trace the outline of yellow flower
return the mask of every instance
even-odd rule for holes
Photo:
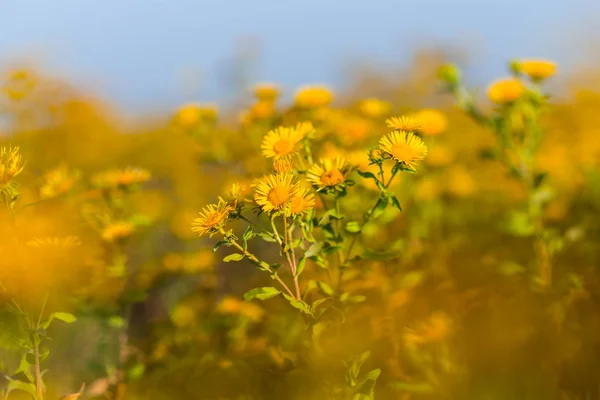
[[[349,171],[349,167],[344,159],[340,157],[333,158],[335,159],[327,158],[323,159],[319,162],[312,165],[307,172],[307,179],[320,190],[326,187],[334,187],[343,184]]]
[[[449,169],[446,183],[448,192],[453,195],[460,198],[468,197],[474,193],[476,189],[476,184],[473,178],[466,168],[462,166],[456,166]]]
[[[94,185],[101,188],[115,188],[121,186],[125,186],[139,184],[143,183],[149,180],[151,176],[147,170],[135,167],[127,167],[123,169],[113,169],[96,174],[92,179]]]
[[[134,232],[135,226],[131,222],[127,221],[116,221],[111,223],[104,228],[102,232],[102,238],[105,240],[110,242],[125,238],[129,236]]]
[[[440,186],[436,180],[432,178],[425,178],[417,183],[414,195],[417,200],[424,201],[429,201],[434,199],[438,197],[440,193]]]
[[[234,297],[230,296],[226,296],[221,300],[217,306],[217,311],[223,314],[236,314],[240,312],[242,301]]]
[[[68,192],[72,189],[75,183],[80,177],[79,171],[71,171],[63,164],[62,164],[54,169],[47,172],[44,176],[44,183],[40,189],[40,196],[45,199],[56,197]]]
[[[293,165],[291,161],[287,158],[277,158],[279,159],[274,159],[273,164],[273,168],[276,173],[282,173],[289,172],[293,169]]]
[[[277,85],[270,83],[259,83],[254,86],[253,91],[254,96],[259,100],[265,102],[273,102],[279,96],[280,92],[279,88]]]
[[[370,133],[372,126],[372,122],[366,119],[358,117],[350,117],[342,119],[337,125],[336,130],[341,141],[345,144],[349,145],[364,140]]]
[[[172,321],[177,328],[182,328],[190,325],[194,323],[196,319],[196,312],[190,305],[184,304],[180,304],[175,307],[172,311],[170,316]]]
[[[391,128],[397,130],[411,132],[416,132],[420,130],[421,126],[418,120],[411,116],[403,116],[399,117],[393,117],[386,120],[386,125]]]
[[[251,116],[257,119],[266,119],[272,117],[275,113],[275,106],[273,102],[268,101],[260,100],[253,105],[250,110]]]
[[[333,94],[327,87],[323,86],[304,86],[297,91],[295,97],[295,103],[298,107],[305,108],[317,108],[326,106],[333,101]]]
[[[293,156],[298,152],[298,144],[304,137],[303,132],[291,127],[279,127],[268,132],[264,138],[261,145],[262,153],[265,157],[278,159]]]
[[[170,271],[176,271],[182,268],[184,261],[184,259],[182,255],[177,253],[169,253],[163,257],[163,264],[166,269]]]
[[[189,103],[182,106],[177,112],[175,116],[175,122],[179,125],[186,128],[192,127],[197,124],[202,120],[207,120],[211,121],[216,120],[218,113],[218,107],[213,104],[209,104]]]
[[[414,114],[414,119],[418,122],[419,128],[419,132],[427,136],[434,136],[439,134],[446,130],[448,124],[447,119],[442,113],[437,110],[433,109],[423,109]]]
[[[403,163],[407,166],[413,169],[418,161],[423,160],[427,154],[427,147],[420,138],[411,132],[401,131],[393,131],[379,141],[379,148],[384,154],[400,163]]]
[[[437,145],[429,149],[427,156],[426,162],[429,166],[436,167],[441,167],[445,166],[449,164],[453,161],[455,156],[453,150],[447,146]]]
[[[54,237],[34,238],[26,243],[27,246],[38,249],[49,248],[62,249],[66,249],[82,245],[78,237],[74,236],[68,236],[66,237]]]
[[[309,211],[314,208],[315,204],[315,199],[314,194],[310,193],[309,189],[303,188],[299,188],[297,192],[293,196],[290,205],[290,212],[292,216],[297,216]]]
[[[38,77],[31,70],[23,68],[15,69],[9,72],[3,81],[6,82],[2,86],[2,91],[6,94],[8,98],[14,101],[19,101],[26,97],[30,93],[34,90],[38,82]]]
[[[493,102],[501,104],[514,101],[520,98],[526,91],[525,85],[517,79],[513,78],[506,78],[504,79],[496,80],[488,87],[488,96]]]
[[[517,63],[519,70],[534,80],[543,80],[554,75],[556,72],[556,64],[553,62],[545,60],[535,60],[522,60]]]
[[[290,204],[292,199],[297,192],[298,188],[293,175],[289,174],[277,174],[268,176],[260,180],[256,186],[254,198],[256,203],[261,207],[264,212],[280,211],[286,209]]]
[[[361,113],[366,116],[372,118],[376,118],[380,117],[389,113],[391,109],[391,104],[387,102],[374,98],[369,98],[363,100],[359,102],[358,107]]]
[[[232,210],[230,206],[220,200],[218,204],[211,204],[207,206],[198,214],[201,216],[193,220],[192,225],[192,231],[197,233],[201,236],[208,233],[213,233],[219,230],[224,224]]]
[[[195,253],[185,258],[182,266],[184,271],[191,274],[197,273],[203,271],[209,270],[214,264],[215,260],[215,256],[211,248],[205,248],[207,249],[202,249]]]
[[[11,146],[7,147],[0,147],[0,191],[4,189],[13,179],[21,173],[24,168],[24,163],[18,146],[14,147]]]

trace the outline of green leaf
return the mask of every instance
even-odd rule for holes
[[[393,206],[397,208],[398,210],[402,212],[403,211],[399,200],[394,194],[391,198]]]
[[[231,262],[240,261],[246,257],[242,254],[237,253],[233,253],[223,258],[223,262],[227,262],[225,263]]]
[[[57,312],[50,314],[49,318],[40,326],[44,329],[47,329],[50,325],[54,319],[55,319],[68,323],[72,323],[76,321],[76,317],[72,314],[64,312]]]
[[[361,368],[364,363],[370,356],[370,352],[366,351],[357,356],[353,358],[346,374],[346,380],[350,387],[355,387],[358,382],[358,378]]]
[[[329,224],[332,220],[340,220],[346,217],[338,212],[334,209],[331,209],[326,212],[322,216],[319,221],[319,225],[321,226]]]
[[[308,258],[316,256],[322,251],[326,243],[324,242],[317,242],[310,246],[308,249],[305,253],[305,257]]]
[[[335,291],[326,283],[322,281],[317,281],[317,285],[319,288],[325,295],[332,296],[335,294]]]
[[[304,269],[306,264],[306,256],[302,256],[304,257],[301,257],[298,263],[296,272],[295,277],[296,277],[300,276]]]
[[[276,296],[280,294],[280,291],[273,287],[262,287],[260,288],[256,288],[249,291],[244,294],[243,298],[248,301],[254,299],[265,300]]]
[[[351,221],[345,224],[345,230],[350,233],[358,233],[360,232],[362,228],[360,223],[357,221]]]
[[[372,179],[377,182],[378,182],[378,180],[376,176],[371,172],[367,172],[357,171],[358,174],[362,177],[366,179]]]
[[[512,262],[507,262],[503,264],[498,268],[499,273],[506,276],[513,276],[521,274],[525,272],[526,270],[524,267],[516,263]]]
[[[255,236],[254,232],[253,231],[252,226],[248,226],[246,230],[243,235],[243,238],[244,240],[248,240]]]
[[[381,369],[375,369],[368,372],[361,380],[358,384],[359,388],[357,392],[358,393],[371,397],[373,393],[376,382],[381,373]]]
[[[396,259],[402,256],[399,251],[380,251],[366,250],[361,256],[362,259],[377,261],[387,261]]]
[[[370,218],[374,219],[378,218],[385,210],[389,202],[389,197],[385,197],[381,199],[380,200],[377,206],[373,211]]]
[[[143,227],[152,225],[152,220],[149,216],[139,214],[135,215],[134,215],[129,218],[130,222],[137,226]]]
[[[510,216],[504,228],[510,233],[516,236],[520,236],[524,237],[531,236],[535,232],[535,228],[526,212],[513,212]]]
[[[39,400],[39,397],[37,396],[36,389],[35,385],[32,383],[28,383],[17,380],[10,380],[5,390],[6,397],[8,397],[8,394],[14,390],[20,390],[26,392],[32,396],[34,400]]]
[[[347,302],[349,303],[356,304],[363,302],[366,300],[366,296],[362,295],[355,295],[347,298]]]
[[[276,243],[277,241],[275,237],[272,233],[266,232],[263,232],[255,234],[260,237],[265,241],[271,243]]]
[[[282,292],[282,294],[288,301],[293,307],[308,315],[312,315],[310,307],[308,304],[301,300],[297,300],[291,296],[287,294]]]
[[[227,241],[224,240],[216,242],[212,249],[214,251],[212,252],[216,252],[222,245],[228,246],[231,246],[231,244]]]

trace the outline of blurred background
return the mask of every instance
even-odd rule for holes
[[[469,80],[483,84],[500,73],[506,60],[521,57],[539,57],[557,60],[565,73],[589,65],[596,57],[595,27],[600,23],[600,4],[593,0],[535,0],[524,2],[517,0],[443,0],[399,1],[389,0],[357,1],[313,0],[278,2],[268,0],[207,2],[191,0],[139,0],[94,2],[26,0],[20,1],[2,0],[0,22],[7,33],[0,38],[0,56],[4,64],[19,60],[30,60],[74,79],[129,110],[139,112],[174,106],[189,100],[216,101],[229,100],[238,93],[238,84],[259,81],[275,81],[288,88],[287,95],[294,88],[307,82],[328,84],[338,89],[362,68],[389,70],[409,63],[417,50],[426,46],[439,46],[468,58]]]

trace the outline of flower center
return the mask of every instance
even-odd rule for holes
[[[288,139],[280,139],[275,143],[273,147],[273,151],[278,155],[280,156],[284,156],[291,153],[293,151],[294,147],[294,143],[293,143]]]
[[[344,181],[344,176],[339,169],[336,168],[329,171],[324,172],[321,176],[320,179],[323,184],[327,186],[334,186],[339,184]]]
[[[209,214],[205,219],[203,225],[206,227],[213,227],[219,224],[221,217],[220,213],[216,212]]]
[[[291,188],[288,186],[276,186],[270,190],[267,196],[268,201],[271,203],[273,207],[277,208],[279,207],[290,199],[291,192]]]
[[[404,162],[409,162],[413,161],[416,155],[414,149],[410,146],[404,143],[397,143],[392,146],[391,151],[392,156],[399,161]]]

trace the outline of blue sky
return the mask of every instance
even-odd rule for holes
[[[392,0],[212,0],[0,0],[0,65],[21,59],[36,59],[43,65],[84,83],[100,94],[133,111],[174,105],[182,101],[223,99],[227,92],[223,78],[223,67],[229,64],[236,47],[244,37],[259,40],[259,57],[252,78],[280,82],[290,91],[302,83],[328,83],[335,87],[343,83],[344,64],[359,58],[383,65],[403,63],[423,43],[457,43],[475,51],[474,68],[482,81],[503,72],[505,60],[515,57],[545,57],[557,60],[564,70],[585,62],[593,44],[588,39],[600,21],[600,0],[414,0],[410,1]],[[192,77],[191,83],[183,84],[183,77]]]

